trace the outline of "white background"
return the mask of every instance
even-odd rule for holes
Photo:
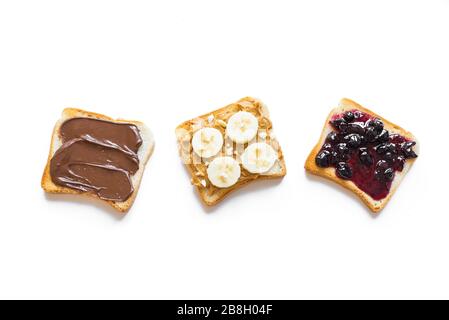
[[[1,1],[0,6],[0,106],[3,118],[1,123],[0,298],[270,298],[449,298],[449,214],[447,208],[447,124],[449,101],[449,0],[408,1],[286,1],[199,0],[181,1]],[[124,218],[97,202],[64,196],[46,196],[40,187],[40,178],[46,162],[52,128],[64,107],[77,107],[117,117],[141,120],[148,124],[156,136],[156,149],[147,169],[135,206]],[[269,105],[275,129],[287,159],[288,174],[282,183],[258,183],[231,197],[212,210],[205,209],[201,204],[178,157],[174,129],[181,122],[223,106],[249,94],[261,98]],[[302,168],[306,157],[317,140],[326,116],[342,97],[349,97],[413,132],[421,140],[421,156],[386,209],[375,219],[353,195],[325,181],[307,176]]]

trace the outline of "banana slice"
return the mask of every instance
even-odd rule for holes
[[[242,164],[245,169],[252,173],[259,174],[265,173],[269,171],[273,166],[278,158],[278,154],[276,152],[273,147],[265,143],[254,143],[247,147],[242,156]]]
[[[209,158],[219,153],[223,146],[224,140],[223,142],[223,137],[220,131],[216,129],[212,128],[204,128],[197,131],[194,135],[192,141],[192,146],[195,153],[199,156],[203,158]]]
[[[229,119],[226,132],[229,137],[235,142],[241,144],[246,143],[252,140],[256,135],[258,130],[259,124],[257,118],[252,114],[248,112],[241,111],[236,113]]]
[[[207,171],[208,177],[211,183],[215,186],[219,188],[227,188],[232,186],[237,183],[241,175],[241,171],[239,163],[231,157],[218,157],[209,164]]]

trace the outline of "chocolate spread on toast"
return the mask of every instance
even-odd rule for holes
[[[50,164],[50,174],[53,182],[60,186],[78,190],[78,191],[95,193],[100,199],[117,202],[126,201],[134,191],[131,178],[139,169],[139,159],[137,153],[143,141],[136,125],[125,123],[119,123],[89,118],[72,118],[62,124],[59,131],[59,135],[62,141],[62,146],[55,152]]]

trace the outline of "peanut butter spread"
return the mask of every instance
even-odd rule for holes
[[[72,118],[62,124],[59,130],[59,136],[62,141],[62,146],[55,152],[50,164],[50,174],[53,182],[60,186],[78,190],[84,192],[91,192],[96,194],[102,199],[117,202],[126,201],[134,191],[131,178],[139,169],[139,159],[137,153],[143,142],[138,129],[134,124],[117,123],[89,118]]]

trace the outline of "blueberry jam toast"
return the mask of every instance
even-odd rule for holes
[[[366,205],[374,212],[380,212],[389,201],[417,157],[418,147],[416,138],[409,132],[377,115],[369,110],[348,99],[343,99],[339,107],[333,110],[327,119],[320,140],[310,154],[306,162],[305,167],[308,172],[326,178],[335,182],[357,194]]]

